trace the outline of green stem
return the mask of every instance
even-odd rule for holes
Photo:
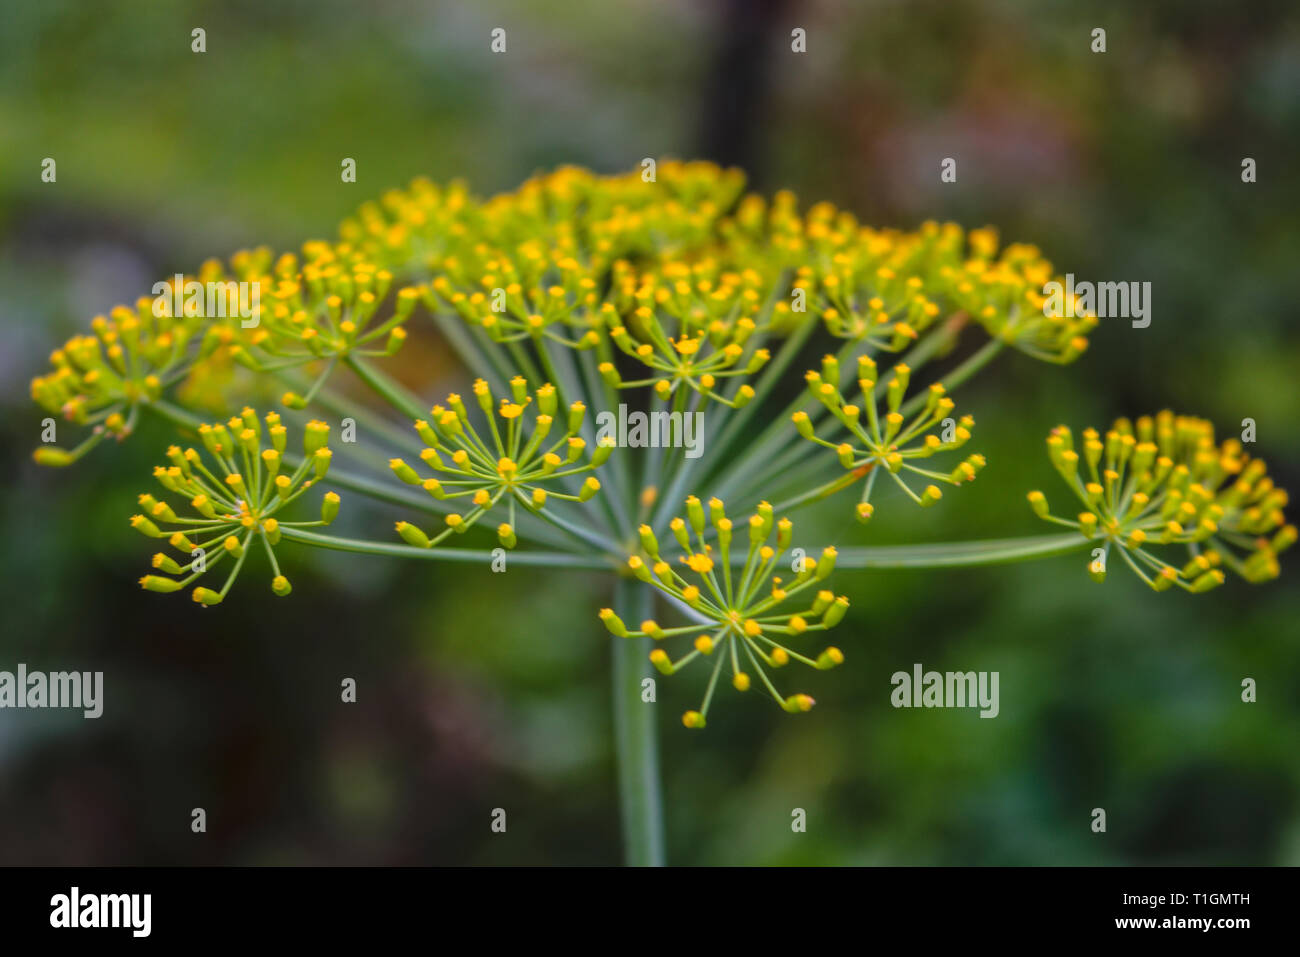
[[[1067,554],[1089,547],[1093,543],[1074,532],[1065,534],[1012,538],[1008,539],[874,547],[850,547],[838,549],[835,569],[898,568],[939,568],[998,564]]]
[[[613,712],[623,838],[626,864],[634,866],[662,866],[665,862],[663,817],[657,741],[656,706],[642,700],[642,681],[650,675],[647,656],[651,646],[650,638],[612,638]],[[651,590],[635,580],[619,578],[615,584],[614,609],[624,621],[639,622],[650,616]]]
[[[457,562],[490,563],[493,559],[492,551],[452,548],[423,548],[402,544],[345,538],[304,531],[281,525],[281,534],[284,539],[337,550],[398,557]],[[535,566],[556,566],[568,568],[609,570],[612,564],[608,557],[583,555],[561,552],[540,552],[506,551],[506,563]]]
[[[355,355],[347,355],[344,360],[345,364],[378,395],[391,405],[397,411],[413,420],[422,418],[428,414],[424,405],[420,399],[400,384],[391,379],[363,359]]]
[[[954,391],[1000,354],[1006,346],[1005,341],[998,339],[992,339],[948,374],[938,379],[949,393]],[[922,407],[928,399],[928,394],[922,390],[902,405],[899,412],[906,417],[911,415]]]

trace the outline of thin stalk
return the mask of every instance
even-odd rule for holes
[[[933,568],[990,565],[1063,555],[1079,551],[1092,545],[1091,541],[1074,532],[1067,534],[1022,537],[1006,539],[912,545],[839,548],[835,569]]]
[[[657,740],[656,706],[642,700],[642,681],[651,675],[647,658],[651,645],[650,638],[612,638],[612,682],[615,742],[625,860],[630,866],[662,866],[665,862],[663,815]],[[616,612],[624,621],[639,622],[650,617],[652,591],[636,581],[620,577],[616,582],[613,605]]]
[[[344,360],[345,364],[368,386],[395,409],[409,418],[415,420],[427,415],[425,404],[416,396],[399,383],[389,377],[358,356],[348,355]]]
[[[502,394],[507,392],[506,382],[512,376],[501,364],[496,350],[483,351],[471,332],[459,317],[435,313],[432,318],[436,326],[464,363],[471,371],[488,382],[495,393]]]
[[[942,382],[947,392],[951,393],[1000,354],[1007,345],[1002,339],[992,339],[949,373],[938,380]],[[910,416],[924,405],[928,397],[925,391],[921,391],[901,405],[900,412],[905,417]]]
[[[305,531],[281,525],[281,534],[284,539],[336,550],[386,556],[487,564],[493,561],[493,550],[425,548],[401,544],[346,538]],[[612,562],[608,557],[559,552],[506,551],[507,563],[534,566],[555,566],[568,568],[610,570]]]

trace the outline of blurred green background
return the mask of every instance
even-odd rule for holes
[[[0,12],[0,468],[0,668],[105,670],[106,715],[90,722],[55,712],[0,712],[0,863],[609,863],[620,859],[609,714],[608,637],[594,619],[609,583],[581,573],[497,577],[480,569],[282,550],[296,593],[281,601],[249,575],[224,607],[207,610],[135,587],[152,550],[125,522],[170,436],[157,427],[68,471],[40,471],[29,463],[42,416],[26,393],[50,351],[97,313],[146,293],[153,280],[254,243],[294,249],[307,237],[328,237],[355,205],[415,176],[466,177],[480,194],[509,189],[536,170],[571,162],[609,173],[667,155],[743,164],[757,188],[834,201],[879,225],[910,227],[929,217],[998,226],[1005,238],[1034,242],[1078,278],[1152,281],[1151,328],[1103,322],[1083,360],[1062,370],[1010,355],[960,398],[990,464],[978,481],[925,512],[887,508],[868,531],[824,525],[828,537],[861,545],[1044,533],[1023,502],[1028,487],[1054,488],[1041,440],[1060,421],[1077,428],[1168,406],[1210,418],[1229,435],[1249,416],[1278,483],[1300,488],[1296,303],[1300,301],[1300,13],[1292,2],[766,2],[659,0],[136,3],[9,0]],[[677,863],[1112,864],[1300,864],[1300,578],[1285,555],[1282,581],[1255,588],[1236,581],[1205,596],[1155,595],[1118,570],[1103,587],[1088,581],[1081,556],[998,569],[844,574],[853,607],[838,636],[847,666],[805,681],[819,707],[795,719],[760,701],[723,694],[704,734],[684,731],[676,716],[699,700],[699,673],[658,684],[670,860]],[[1001,716],[890,708],[890,673],[912,667],[1001,672]],[[428,396],[454,372],[428,350]],[[958,158],[958,184],[938,182],[943,156]],[[507,28],[508,54],[488,53],[488,32]],[[339,704],[341,678],[358,679],[358,703]],[[190,808],[207,809],[208,834],[190,833]],[[808,53],[788,52],[793,27],[808,30]],[[340,183],[341,157],[357,159],[358,183]],[[509,811],[507,836],[488,830],[496,806]],[[39,181],[45,156],[58,159],[58,184]],[[1240,681],[1257,679],[1259,703],[1240,702]],[[1108,52],[1089,52],[1094,26],[1108,30]],[[1089,831],[1092,808],[1107,809],[1108,833]],[[808,833],[790,832],[793,807],[808,810]],[[1258,161],[1258,183],[1240,182],[1244,156]],[[207,53],[190,53],[193,27],[207,29]]]

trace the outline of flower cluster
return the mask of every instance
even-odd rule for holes
[[[838,648],[800,654],[798,636],[837,624],[848,602],[820,586],[837,561],[832,547],[814,564],[799,556],[779,575],[793,527],[764,502],[756,507],[742,547],[719,500],[687,499],[686,516],[671,520],[672,504],[694,487],[757,502],[781,481],[800,492],[776,507],[781,513],[857,485],[856,518],[867,523],[882,474],[922,507],[975,478],[986,460],[963,452],[975,420],[954,414],[953,392],[1007,347],[1049,363],[1069,363],[1084,352],[1097,318],[1048,292],[1056,273],[1035,246],[1001,243],[996,231],[929,222],[912,231],[870,228],[828,202],[801,209],[794,194],[744,195],[743,174],[706,163],[649,162],[633,173],[604,177],[570,166],[534,177],[512,192],[482,199],[460,182],[441,186],[422,179],[361,206],[331,241],[312,240],[293,253],[251,248],[160,285],[170,294],[116,308],[52,355],[52,370],[31,383],[39,405],[92,432],[71,452],[48,445],[34,455],[43,464],[71,463],[106,436],[127,437],[144,411],[194,429],[190,408],[237,409],[228,396],[277,396],[284,407],[345,414],[385,445],[392,476],[417,490],[387,488],[350,469],[374,461],[349,441],[335,484],[443,515],[436,530],[400,520],[395,529],[408,546],[428,550],[479,525],[494,509],[496,540],[514,549],[520,507],[549,551],[514,553],[512,561],[590,567],[620,562],[640,528],[641,550],[626,568],[693,620],[666,630],[651,619],[630,630],[610,608],[600,615],[613,634],[661,639],[692,636],[695,646],[675,658],[656,647],[650,661],[665,675],[713,655],[705,701],[684,723],[702,728],[721,672],[742,692],[757,678],[787,712],[806,711],[812,698],[778,693],[767,672],[795,660],[818,669],[843,661]],[[1287,497],[1235,440],[1217,444],[1208,423],[1165,413],[1084,435],[1078,452],[1064,427],[1049,437],[1050,456],[1085,509],[1074,519],[1053,516],[1041,492],[1029,494],[1035,512],[1097,544],[1092,571],[1100,579],[1113,549],[1152,587],[1202,591],[1221,583],[1226,569],[1257,582],[1278,574],[1277,555],[1297,537],[1282,515]],[[132,524],[180,553],[159,553],[141,585],[152,591],[179,591],[227,557],[232,568],[223,588],[194,587],[194,599],[205,606],[224,599],[257,537],[270,557],[275,593],[290,591],[274,555],[281,538],[359,552],[417,554],[412,547],[300,531],[333,520],[339,496],[325,495],[319,522],[281,522],[279,512],[325,475],[331,461],[323,421],[307,423],[302,456],[288,455],[280,417],[245,410],[225,424],[197,427],[212,467],[197,450],[172,448],[157,480],[188,501],[189,515],[148,494]],[[631,463],[621,454],[596,478],[617,446],[592,438],[587,403],[616,404],[624,393],[699,419],[711,442],[707,461],[667,440]],[[474,373],[473,402],[454,393],[423,417],[426,400],[371,362],[397,354],[419,309]],[[817,335],[836,344],[785,412],[770,409],[785,375]],[[414,427],[414,438],[326,382],[340,365]],[[203,287],[239,291],[241,310],[207,308]],[[823,486],[804,485],[830,459],[812,446],[832,451],[841,468]],[[923,366],[951,355],[962,359],[923,386]],[[1157,555],[1160,545],[1187,548],[1182,565]],[[658,542],[671,531],[681,554],[662,558]],[[747,428],[757,415],[770,421],[752,442]],[[974,351],[960,338],[988,334]],[[567,504],[593,501],[581,518]]]
[[[395,528],[411,546],[430,548],[454,533],[465,533],[506,496],[510,519],[497,527],[500,544],[512,549],[518,540],[514,529],[516,503],[533,512],[541,512],[549,498],[586,503],[600,490],[600,482],[592,473],[606,461],[614,448],[612,442],[598,443],[583,462],[588,443],[580,436],[587,408],[580,400],[569,403],[562,433],[555,429],[558,400],[556,387],[547,382],[529,396],[527,380],[518,375],[510,381],[511,395],[496,403],[486,380],[476,380],[472,389],[487,425],[487,440],[475,429],[461,395],[453,394],[431,410],[430,421],[418,420],[413,426],[426,447],[420,454],[422,462],[445,477],[423,477],[400,457],[390,460],[391,471],[404,483],[421,487],[437,500],[468,498],[470,511],[445,515],[446,528],[431,536],[412,523],[399,521]],[[562,490],[578,475],[586,475],[574,494]],[[524,414],[536,398],[531,423]]]
[[[395,295],[393,314],[370,326],[393,283],[393,273],[370,262],[340,263],[333,249],[315,247],[313,260],[301,265],[293,255],[281,257],[272,276],[257,281],[265,296],[257,325],[245,331],[230,348],[234,360],[256,372],[269,372],[352,355],[386,356],[395,354],[406,339],[404,324],[414,310],[419,294],[414,287],[403,288]],[[311,399],[291,390],[281,399],[288,408],[302,409]]]
[[[995,230],[985,229],[970,233],[971,257],[960,267],[948,267],[942,272],[951,290],[952,302],[983,325],[990,335],[1037,359],[1058,364],[1072,363],[1088,346],[1087,336],[1096,327],[1097,317],[1091,313],[1077,308],[1073,302],[1051,307],[1044,290],[1054,277],[1052,264],[1043,258],[1037,247],[1027,244],[1011,244],[997,254],[998,238]]]
[[[152,565],[160,574],[148,574],[139,581],[144,590],[172,593],[186,587],[229,557],[234,564],[220,591],[198,585],[192,593],[193,600],[205,606],[219,604],[230,590],[256,538],[264,546],[273,574],[271,588],[276,595],[288,595],[292,588],[281,572],[274,551],[286,530],[331,524],[341,501],[336,493],[328,491],[322,499],[320,520],[287,522],[276,517],[327,473],[332,455],[326,444],[329,426],[314,420],[305,426],[302,461],[293,468],[286,457],[287,431],[276,412],[265,415],[265,435],[256,413],[248,407],[226,424],[200,425],[198,434],[217,471],[210,470],[196,448],[169,447],[167,455],[170,465],[156,467],[153,475],[166,491],[185,499],[193,515],[180,516],[169,502],[146,493],[138,497],[143,511],[130,519],[131,526],[146,536],[166,540],[181,556],[180,560],[163,551],[154,555]]]
[[[390,355],[402,345],[414,307],[462,317],[486,342],[593,350],[599,375],[610,388],[651,387],[660,399],[707,400],[736,408],[751,402],[756,390],[746,379],[768,365],[773,341],[817,323],[871,353],[906,349],[946,314],[954,331],[970,316],[997,339],[1038,357],[1060,363],[1078,356],[1096,319],[1046,315],[1042,290],[1053,269],[1034,247],[1016,244],[999,251],[996,232],[927,222],[917,231],[873,230],[827,202],[802,211],[792,193],[742,196],[743,175],[708,163],[659,162],[656,170],[602,177],[570,166],[533,178],[512,192],[481,200],[460,183],[439,186],[422,179],[364,205],[340,227],[338,241],[308,241],[297,255],[258,248],[208,262],[183,283],[247,283],[260,293],[254,321],[185,308],[176,317],[149,298],[95,320],[92,336],[76,337],[52,356],[53,371],[32,381],[32,395],[43,407],[93,431],[73,452],[47,446],[35,455],[44,464],[68,464],[106,435],[126,436],[139,409],[166,410],[157,402],[175,387],[185,404],[222,407],[239,366],[283,380],[281,402],[300,409],[313,401],[337,361]],[[292,377],[304,365],[319,377],[307,382]]]
[[[31,397],[45,409],[79,425],[94,427],[91,436],[73,451],[46,445],[35,453],[36,462],[47,465],[70,465],[107,434],[122,439],[133,430],[138,405],[156,400],[167,387],[184,377],[189,349],[202,320],[192,315],[172,316],[170,300],[162,302],[161,315],[155,315],[154,298],[140,298],[135,307],[117,306],[106,316],[96,316],[91,322],[92,334],[73,337],[51,355],[52,371],[31,381]]]
[[[840,464],[849,474],[823,491],[826,496],[861,479],[864,485],[854,515],[866,523],[875,511],[870,499],[877,476],[884,472],[914,501],[922,506],[932,505],[943,496],[935,482],[957,485],[973,480],[985,463],[983,455],[972,454],[947,473],[919,467],[915,461],[959,448],[969,440],[974,419],[967,415],[958,420],[949,417],[955,405],[940,382],[930,386],[913,412],[903,401],[910,383],[910,369],[904,362],[894,365],[885,384],[879,381],[877,364],[866,354],[857,359],[857,383],[860,395],[859,403],[848,402],[840,391],[841,371],[837,358],[826,355],[820,372],[811,369],[805,376],[810,392],[849,434],[849,441],[833,442],[816,435],[813,419],[807,412],[798,411],[791,417],[801,437],[835,451]],[[908,472],[930,481],[918,494],[901,476]],[[885,399],[884,415],[877,408],[882,385]]]
[[[702,396],[735,408],[745,405],[755,396],[753,387],[744,382],[729,396],[719,391],[719,380],[751,375],[760,370],[771,358],[767,348],[746,346],[758,327],[749,316],[718,315],[710,307],[709,291],[713,290],[726,313],[732,312],[731,299],[744,281],[742,277],[724,277],[715,288],[713,281],[682,279],[665,286],[648,277],[634,295],[639,304],[624,324],[621,320],[611,327],[608,334],[620,350],[650,371],[650,377],[624,381],[611,361],[600,364],[601,375],[614,387],[652,386],[657,397],[667,400],[681,386]]]
[[[800,555],[791,562],[795,569],[789,582],[774,573],[791,544],[794,527],[787,517],[774,521],[772,507],[764,501],[749,519],[745,542],[733,542],[734,528],[719,499],[708,502],[708,517],[699,499],[693,496],[686,500],[687,518],[676,517],[670,527],[681,552],[676,559],[681,571],[661,554],[658,540],[648,525],[639,529],[644,557],[634,554],[627,562],[630,572],[672,599],[696,619],[696,624],[666,628],[649,619],[631,631],[612,609],[603,609],[598,616],[616,637],[649,636],[657,641],[694,634],[693,649],[674,661],[662,647],[651,652],[650,660],[662,674],[671,675],[702,657],[715,660],[701,708],[685,712],[682,722],[689,728],[703,728],[721,672],[728,666],[733,687],[742,692],[751,688],[750,666],[777,703],[789,713],[808,712],[815,702],[808,694],[781,695],[763,667],[779,669],[793,660],[823,671],[839,665],[845,656],[833,645],[810,658],[784,642],[812,631],[825,631],[840,622],[848,607],[848,598],[821,588],[797,610],[786,607],[789,600],[824,581],[834,570],[836,551],[828,546],[815,563]],[[745,548],[744,563],[735,560]],[[716,538],[716,548],[707,539]]]
[[[1094,429],[1084,430],[1081,451],[1076,449],[1071,431],[1063,425],[1054,429],[1046,440],[1051,461],[1084,508],[1074,520],[1054,516],[1042,491],[1029,492],[1028,501],[1038,516],[1054,523],[1078,529],[1084,537],[1100,544],[1088,569],[1095,580],[1104,580],[1109,552],[1116,549],[1135,574],[1159,592],[1175,586],[1190,592],[1203,592],[1224,582],[1224,566],[1252,583],[1271,579],[1279,573],[1277,554],[1295,542],[1296,528],[1286,524],[1282,509],[1287,503],[1287,493],[1273,484],[1262,460],[1249,458],[1236,438],[1216,443],[1212,424],[1204,420],[1164,411],[1153,417],[1140,417],[1135,424],[1121,417],[1103,436]],[[1181,564],[1164,560],[1153,551],[1154,546],[1184,545],[1190,558]]]

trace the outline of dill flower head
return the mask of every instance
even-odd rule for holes
[[[387,264],[396,271],[415,276],[428,269],[458,243],[467,232],[466,220],[477,210],[478,204],[463,181],[454,181],[444,186],[436,184],[424,177],[418,177],[405,189],[391,189],[378,199],[363,203],[354,215],[344,220],[339,227],[340,249],[355,250],[367,261]]]
[[[305,426],[302,461],[294,468],[286,462],[287,431],[276,412],[265,415],[265,432],[254,410],[247,408],[226,423],[199,426],[198,434],[214,468],[209,468],[198,449],[173,446],[166,452],[170,465],[156,467],[153,475],[168,493],[186,500],[190,514],[180,515],[167,500],[145,493],[138,498],[143,510],[129,520],[133,528],[151,538],[165,539],[181,558],[161,551],[153,556],[153,568],[165,574],[148,574],[139,581],[145,590],[172,593],[188,586],[228,558],[233,565],[220,591],[198,585],[191,596],[203,606],[222,602],[239,573],[250,550],[261,543],[271,564],[273,593],[283,596],[291,591],[290,583],[282,574],[274,551],[285,530],[330,524],[339,510],[339,495],[330,491],[323,497],[318,521],[282,521],[281,512],[327,474],[332,454],[325,444],[330,428],[324,422],[312,421]]]
[[[516,544],[515,519],[517,504],[532,512],[541,512],[550,498],[585,503],[600,491],[600,482],[592,473],[607,461],[614,447],[612,440],[600,443],[589,453],[581,432],[587,408],[577,399],[560,412],[557,389],[548,382],[529,394],[527,380],[517,375],[509,383],[511,394],[496,401],[486,380],[476,380],[472,390],[488,429],[476,429],[462,396],[449,394],[446,404],[433,407],[429,421],[419,420],[413,426],[426,447],[420,454],[421,460],[441,477],[423,477],[401,457],[389,460],[392,472],[404,483],[421,487],[437,500],[467,499],[468,511],[448,513],[445,518],[446,528],[431,536],[410,522],[397,522],[397,531],[408,544],[426,548],[437,544],[453,533],[465,533],[504,498],[509,518],[496,529],[500,542],[511,549]]]
[[[734,390],[723,392],[723,381],[755,374],[771,359],[769,350],[756,344],[762,339],[754,334],[764,329],[754,319],[762,300],[760,275],[750,270],[748,274],[718,273],[716,262],[707,260],[692,268],[681,264],[666,267],[661,274],[644,274],[631,298],[629,316],[624,320],[613,310],[606,310],[611,325],[608,334],[618,348],[650,373],[642,378],[623,381],[612,362],[604,362],[599,369],[607,382],[618,387],[652,386],[657,397],[667,399],[682,387],[700,396],[738,409],[754,397],[754,388],[744,383]]]
[[[970,440],[973,417],[951,418],[954,402],[938,382],[911,401],[903,403],[910,381],[910,368],[902,362],[895,365],[881,382],[876,362],[866,354],[857,359],[858,402],[849,402],[840,391],[841,370],[837,358],[826,355],[820,372],[811,369],[805,376],[810,391],[848,434],[838,442],[817,436],[812,416],[800,410],[791,418],[801,437],[835,452],[840,464],[849,474],[824,490],[827,496],[860,480],[864,483],[855,514],[859,521],[868,522],[875,509],[869,500],[880,473],[888,475],[910,499],[922,506],[932,505],[943,496],[937,482],[955,486],[973,480],[986,463],[982,455],[972,454],[947,472],[924,468],[916,463],[935,454],[955,450]],[[914,490],[907,477],[926,483],[919,493]],[[883,410],[877,408],[882,392],[885,402]],[[838,430],[832,425],[831,436]]]
[[[687,516],[673,519],[670,527],[680,551],[674,561],[660,554],[659,542],[649,526],[640,527],[643,555],[633,555],[626,564],[631,573],[687,610],[697,623],[667,629],[650,619],[631,630],[611,608],[602,609],[598,617],[616,637],[648,636],[660,640],[694,636],[692,649],[674,659],[662,647],[651,652],[650,661],[662,674],[671,675],[699,659],[714,659],[701,708],[684,713],[683,722],[688,728],[703,728],[722,670],[729,670],[733,687],[742,692],[751,689],[751,668],[772,698],[788,713],[808,712],[815,702],[808,694],[781,695],[765,669],[780,669],[793,660],[822,671],[839,665],[845,658],[838,648],[828,647],[811,658],[794,649],[806,632],[825,631],[841,621],[848,607],[848,598],[819,587],[835,568],[836,549],[827,547],[816,562],[801,557],[788,579],[775,573],[791,544],[794,526],[786,517],[774,522],[772,507],[764,501],[749,519],[740,542],[720,500],[712,498],[707,509],[694,495],[686,500]],[[791,601],[806,592],[803,601]]]
[[[986,228],[970,232],[968,258],[959,266],[946,267],[943,273],[949,284],[952,302],[984,326],[990,335],[1037,359],[1058,364],[1072,363],[1088,346],[1088,335],[1098,322],[1094,314],[1064,308],[1046,309],[1045,285],[1055,277],[1052,265],[1034,245],[1020,243],[1010,244],[998,253],[998,234],[994,229]]]
[[[188,352],[203,319],[193,315],[172,316],[170,297],[163,297],[155,316],[155,299],[143,296],[133,308],[121,305],[91,321],[91,334],[72,337],[50,357],[54,370],[31,381],[31,396],[41,407],[75,424],[94,427],[89,439],[72,451],[47,446],[37,450],[34,457],[39,464],[69,465],[107,434],[123,440],[134,427],[139,406],[157,400],[165,388],[184,376],[188,363]]]
[[[833,337],[853,340],[872,350],[897,352],[908,347],[941,316],[941,304],[935,299],[944,296],[945,288],[936,271],[936,257],[943,254],[937,229],[908,232],[819,228],[818,206],[809,212],[809,227],[819,254],[812,259],[816,265],[799,266],[795,288],[804,288],[813,295],[813,308]]]
[[[392,288],[393,272],[367,261],[347,262],[338,250],[319,244],[311,246],[312,261],[300,264],[296,256],[282,255],[271,274],[258,280],[264,293],[259,324],[245,331],[230,349],[235,360],[256,372],[279,371],[322,360],[351,356],[391,356],[399,350],[407,336],[404,326],[420,297],[415,287],[404,287],[395,294],[392,314],[372,324]],[[291,391],[282,398],[286,407],[302,409],[309,399]]]
[[[1090,427],[1082,435],[1082,450],[1076,450],[1070,429],[1060,425],[1046,439],[1051,460],[1083,508],[1075,520],[1054,516],[1042,491],[1029,492],[1029,501],[1036,514],[1049,521],[1078,529],[1086,538],[1098,542],[1100,554],[1088,566],[1095,580],[1104,580],[1109,552],[1116,549],[1136,575],[1158,592],[1175,585],[1189,592],[1202,592],[1224,582],[1224,567],[1254,583],[1278,576],[1277,554],[1295,542],[1296,531],[1282,515],[1288,493],[1274,485],[1262,460],[1249,458],[1236,438],[1217,443],[1211,422],[1162,410],[1157,416],[1139,418],[1135,424],[1121,417],[1103,436]],[[1167,561],[1154,551],[1161,546],[1185,546],[1187,561]]]

